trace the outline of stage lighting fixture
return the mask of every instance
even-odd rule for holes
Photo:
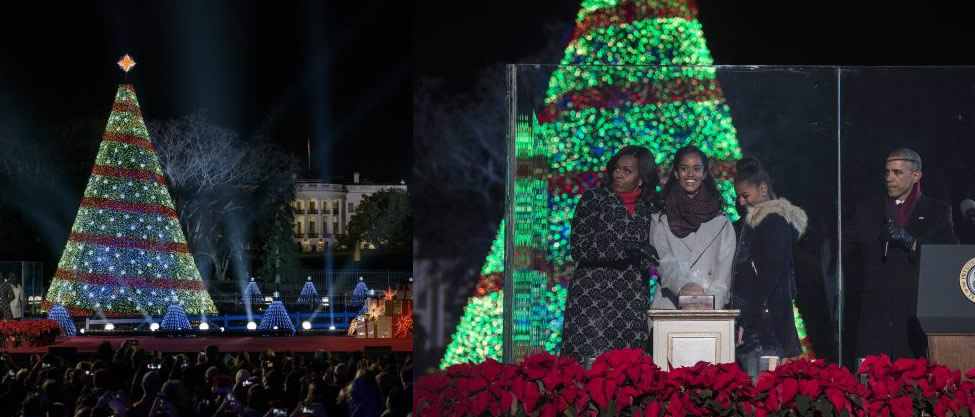
[[[254,330],[257,328],[257,324],[255,322],[251,321],[249,323],[248,321],[247,328],[249,330]]]
[[[209,327],[208,323],[204,322],[201,322],[199,325],[199,329],[202,330],[209,330]]]
[[[309,330],[312,328],[312,324],[308,321],[303,321],[302,324],[302,328],[305,330]]]
[[[329,328],[329,330],[334,330],[336,329],[334,325],[330,325]]]
[[[83,334],[85,333],[85,329],[83,327],[81,330],[80,328],[80,333]]]
[[[158,330],[160,326],[159,323],[154,322],[152,323],[151,323],[149,328],[150,328],[151,331],[156,331]]]
[[[106,323],[104,327],[104,330],[109,331],[113,331],[115,328],[114,324],[110,323]]]

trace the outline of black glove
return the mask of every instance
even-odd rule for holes
[[[909,250],[913,250],[916,240],[906,229],[893,222],[887,224],[887,239],[891,241],[899,244],[903,247]]]
[[[646,260],[655,266],[659,266],[659,255],[656,250],[652,245],[633,241],[624,241],[624,247],[629,258],[637,260]]]

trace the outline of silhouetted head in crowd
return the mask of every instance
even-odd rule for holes
[[[185,411],[191,408],[191,398],[184,385],[183,381],[170,379],[163,384],[162,387],[161,392],[166,400],[175,406],[178,410]]]
[[[114,350],[111,345],[108,341],[103,341],[99,346],[96,354],[98,358],[107,362],[110,362],[114,355]]]
[[[292,371],[286,376],[284,386],[284,391],[291,393],[300,393],[303,385],[301,381],[300,374],[296,371]]]
[[[283,380],[282,373],[277,370],[272,369],[265,371],[262,383],[267,391],[278,392],[283,391]]]
[[[21,405],[21,417],[44,417],[45,413],[40,398],[37,394],[29,394],[23,401]]]
[[[160,375],[157,371],[148,371],[143,377],[141,383],[144,394],[143,398],[147,398],[154,397],[160,389],[162,382]]]
[[[252,385],[248,391],[247,396],[247,402],[248,408],[256,410],[261,414],[267,411],[268,407],[268,399],[266,393],[266,391],[262,385]]]
[[[93,386],[96,390],[103,389],[110,389],[112,386],[112,377],[111,372],[107,369],[99,369],[94,372],[93,381]]]
[[[68,410],[64,403],[56,402],[51,405],[48,411],[48,417],[68,417]]]
[[[220,360],[220,350],[218,345],[207,345],[204,351],[207,359],[207,361],[216,360]]]
[[[250,378],[250,373],[248,370],[244,369],[240,369],[237,373],[235,379],[235,384],[240,384],[244,381]]]
[[[384,398],[390,395],[393,390],[400,387],[400,382],[398,381],[398,377],[386,372],[380,372],[376,377],[376,381],[378,386],[380,390],[380,393]]]

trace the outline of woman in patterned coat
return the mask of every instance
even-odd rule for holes
[[[649,267],[657,260],[656,249],[650,244],[651,218],[655,211],[656,189],[659,180],[657,168],[652,155],[648,149],[638,146],[626,146],[614,155],[607,164],[602,185],[583,194],[572,219],[570,240],[572,257],[578,263],[575,273],[569,284],[563,332],[562,355],[575,358],[588,366],[600,353],[617,348],[646,348],[649,332],[647,316]]]

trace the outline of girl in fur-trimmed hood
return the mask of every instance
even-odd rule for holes
[[[772,189],[770,177],[757,160],[746,157],[738,162],[735,188],[739,202],[747,211],[735,257],[732,307],[742,310],[738,321],[736,357],[742,367],[752,375],[757,375],[759,356],[794,357],[802,353],[793,316],[792,300],[796,294],[793,258],[793,245],[806,230],[807,216],[803,210],[784,199],[777,198]]]

